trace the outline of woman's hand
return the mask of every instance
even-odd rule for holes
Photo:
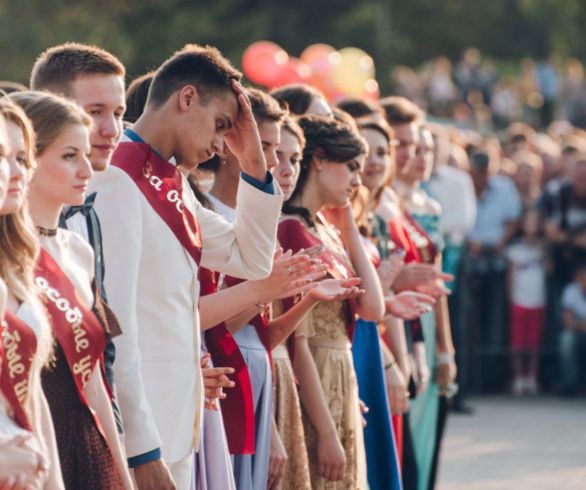
[[[320,212],[329,224],[337,228],[343,237],[352,230],[356,230],[356,226],[354,220],[350,203],[342,207],[333,207],[325,206],[320,209]]]
[[[270,446],[269,468],[268,472],[267,489],[277,487],[285,471],[288,458],[287,454],[280,437],[276,426],[274,420],[271,423]]]
[[[333,433],[322,436],[320,435],[318,439],[318,455],[319,473],[325,478],[331,481],[337,481],[342,479],[344,475],[346,466],[346,459],[344,451],[336,433]]]
[[[400,271],[393,285],[396,291],[415,290],[419,286],[433,282],[439,279],[447,281],[452,281],[455,276],[440,271],[435,265],[429,264],[409,263]]]
[[[332,301],[345,299],[358,296],[364,293],[364,290],[362,290],[357,287],[361,281],[360,277],[340,280],[334,279],[326,279],[318,282],[316,286],[307,293],[316,301]]]
[[[383,292],[384,293],[388,292],[400,272],[404,266],[404,256],[395,252],[388,258],[382,261],[377,270]]]
[[[413,345],[413,354],[415,362],[415,368],[417,383],[417,394],[424,392],[428,385],[430,380],[430,370],[427,362],[426,355],[425,346],[423,342],[415,342]]]
[[[436,279],[420,285],[416,286],[415,290],[421,293],[431,296],[436,299],[451,294],[451,291],[446,287],[444,281],[440,278]]]
[[[408,408],[409,393],[407,389],[408,384],[402,372],[397,363],[393,361],[391,365],[385,368],[385,377],[388,397],[392,414],[403,414],[407,412]]]
[[[205,408],[216,411],[218,410],[217,399],[224,399],[227,395],[223,392],[223,388],[231,388],[235,386],[235,383],[226,376],[234,373],[234,369],[230,367],[208,367],[210,359],[210,353],[204,353],[201,359],[201,364],[204,388],[205,399],[204,404]]]
[[[271,273],[267,278],[261,280],[249,281],[251,287],[255,288],[258,292],[259,303],[268,303],[274,300],[290,297],[316,287],[318,283],[313,283],[314,280],[324,276],[327,270],[327,264],[323,264],[317,259],[311,259],[305,255],[292,255],[290,250],[284,253],[280,249],[275,255],[273,266]]]
[[[417,292],[409,291],[400,292],[402,293],[385,298],[385,316],[391,315],[404,320],[412,320],[419,317],[424,313],[431,310],[432,306],[435,302],[435,299],[431,296]]]
[[[36,450],[31,448],[28,443],[32,439],[32,434],[28,436],[19,435],[9,440],[3,439],[0,442],[0,489],[20,490],[24,490],[41,488],[42,476],[47,471],[48,467],[46,462],[42,455]]]

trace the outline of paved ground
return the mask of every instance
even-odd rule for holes
[[[491,489],[550,490],[586,490],[586,399],[567,400],[551,397],[525,398],[517,399],[510,397],[473,398],[471,405],[476,409],[473,415],[450,415],[440,464],[438,490],[480,490]]]

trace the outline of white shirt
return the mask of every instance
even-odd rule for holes
[[[465,172],[447,165],[443,165],[436,168],[430,180],[427,184],[433,198],[439,202],[442,212],[440,224],[441,231],[451,243],[457,245],[463,242],[465,237],[474,225],[476,217],[476,197],[471,177]]]
[[[512,266],[511,300],[513,304],[527,308],[540,308],[545,306],[546,297],[545,284],[545,256],[543,248],[538,245],[532,245],[522,242],[511,245],[506,252],[506,257]]]

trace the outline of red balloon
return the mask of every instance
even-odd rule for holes
[[[311,75],[311,68],[305,63],[297,58],[289,57],[287,63],[281,66],[281,70],[271,86],[271,89],[294,83],[307,83]]]
[[[244,73],[248,79],[254,83],[268,87],[272,86],[289,59],[287,53],[278,45],[269,41],[259,41],[250,45],[245,51],[242,58],[242,65]]]

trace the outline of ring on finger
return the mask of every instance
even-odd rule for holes
[[[287,266],[287,267],[289,274],[292,274],[293,272],[292,266],[290,265]]]

